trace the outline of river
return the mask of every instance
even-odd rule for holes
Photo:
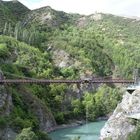
[[[106,121],[100,121],[96,122],[93,122],[83,125],[72,128],[69,128],[57,130],[55,131],[50,133],[49,135],[52,139],[53,140],[70,140],[78,136],[80,136],[80,140],[98,140],[99,138],[101,128],[103,127]]]

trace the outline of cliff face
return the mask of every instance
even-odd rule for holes
[[[22,98],[25,102],[25,103],[27,106],[29,111],[33,113],[37,118],[39,122],[39,129],[42,131],[47,132],[51,130],[52,128],[56,126],[56,122],[54,118],[54,117],[51,112],[42,101],[33,95],[33,94],[26,92],[28,91],[23,92],[25,91],[21,92],[22,96]]]
[[[26,104],[28,108],[28,110],[34,114],[34,116],[38,119],[39,125],[39,129],[42,131],[46,132],[51,130],[56,124],[55,120],[49,109],[45,106],[43,102],[34,96],[32,95],[34,94],[28,93],[26,90],[23,94],[23,92],[18,93],[22,95],[22,99]],[[11,94],[7,91],[4,85],[0,85],[0,120],[3,117],[10,116],[10,114],[12,111],[14,107]],[[0,140],[15,140],[16,135],[17,135],[14,129],[9,124],[9,122],[5,123],[1,125],[1,120],[0,121]]]
[[[11,112],[13,104],[12,103],[12,99],[11,94],[7,93],[7,92],[4,86],[2,85],[0,85],[0,117],[2,117],[9,116]],[[3,140],[8,140],[6,139],[14,140],[15,134],[15,132],[11,129],[7,126],[9,125],[3,125],[5,126],[0,126],[0,139]]]
[[[1,116],[8,115],[10,114],[12,107],[12,100],[11,95],[7,93],[5,87],[2,85],[0,85],[0,114]]]
[[[123,96],[123,99],[121,103],[119,104],[118,105],[113,114],[106,123],[104,127],[101,131],[100,140],[127,140],[128,135],[132,132],[133,132],[137,130],[137,125],[133,123],[134,121],[135,120],[140,119],[139,115],[140,111],[140,91],[137,90],[131,94],[127,93]]]

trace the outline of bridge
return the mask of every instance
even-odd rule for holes
[[[92,79],[85,79],[81,80],[83,79],[71,80],[63,79],[59,80],[55,80],[41,79],[0,79],[0,84],[18,84],[33,83],[38,84],[38,83],[42,84],[41,83],[47,84],[60,83],[73,84],[92,83],[116,83],[129,84],[133,84],[134,82],[134,80],[122,79],[108,79],[98,78],[94,78]]]
[[[37,84],[55,84],[59,83],[62,84],[60,83],[73,84],[78,84],[91,83],[89,84],[94,83],[98,83],[96,84],[105,83],[110,83],[108,84],[116,83],[129,84],[133,84],[135,83],[135,79],[133,80],[128,79],[124,79],[116,78],[118,79],[113,79],[109,77],[97,77],[82,79],[70,80],[72,79],[51,79],[53,80],[47,79],[37,79],[28,77],[24,77],[18,76],[14,74],[12,74],[5,72],[4,73],[9,75],[15,78],[10,79],[6,79],[1,71],[0,72],[0,84],[24,84],[28,83]]]
[[[101,83],[108,84],[116,84],[114,83],[123,84],[130,84],[135,85],[137,80],[138,79],[134,77],[133,80],[127,79],[119,79],[121,78],[114,79],[106,77],[102,78],[99,78],[95,77],[91,79],[78,79],[74,80],[66,79],[52,79],[54,80],[46,79],[36,79],[27,77],[23,77],[17,76],[21,78],[16,79],[18,78],[12,79],[5,79],[4,76],[0,70],[0,84],[7,84],[5,85],[14,84],[47,84],[45,85],[54,84],[64,84],[62,83],[69,84],[77,84],[79,86],[81,84],[86,84],[84,83],[91,84],[103,84]],[[129,88],[128,86],[127,91],[131,94],[137,89],[135,88]],[[16,76],[18,75],[10,74],[12,76]]]

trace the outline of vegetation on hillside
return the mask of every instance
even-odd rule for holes
[[[19,21],[23,19],[24,17],[30,10],[19,2],[20,1],[0,1],[0,34],[1,34],[5,23],[9,23],[13,26]]]
[[[24,18],[25,15],[29,12],[31,11],[25,6],[17,0],[12,0],[14,1],[3,1],[3,3],[7,8],[8,9],[9,9],[12,14],[13,16],[14,14],[14,18],[17,20],[22,20],[20,19]]]

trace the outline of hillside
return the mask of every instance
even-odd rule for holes
[[[16,19],[16,20],[20,20],[24,18],[24,17],[30,10],[28,8],[18,1],[3,1],[4,6],[8,8],[6,9],[9,9],[12,14],[13,14]]]
[[[81,15],[77,14],[73,14],[73,15],[65,13],[66,12],[61,11],[57,11],[48,6],[45,6],[47,7],[43,7],[38,9],[33,10],[27,14],[23,21],[23,24],[27,26],[35,25],[38,28],[42,28],[42,30],[44,30],[50,27],[53,28],[62,28],[63,30],[63,26],[67,25],[71,25],[75,23],[73,22],[79,17],[81,17]]]
[[[0,20],[1,18],[0,27],[0,32],[2,32],[2,28],[4,27],[5,22],[9,22],[12,23],[16,21],[14,15],[12,15],[10,11],[3,3],[3,1],[0,1]]]
[[[55,121],[51,111],[48,108],[45,101],[44,103],[41,99],[42,97],[46,98],[45,88],[41,86],[33,85],[26,86],[22,85],[18,85],[4,86],[0,85],[0,93],[1,97],[0,102],[0,115],[1,113],[0,122],[0,127],[1,129],[0,134],[0,138],[4,140],[6,139],[7,135],[10,135],[11,139],[14,139],[15,139],[15,137],[13,138],[13,134],[19,133],[21,129],[29,127],[32,127],[38,134],[39,135],[44,134],[39,131],[48,131],[53,128],[52,127],[56,126],[56,121]],[[34,48],[24,43],[22,43],[18,41],[13,38],[4,36],[0,36],[0,69],[4,72],[3,74],[8,78],[24,78],[34,76],[38,77],[42,76],[46,77],[50,75],[52,65],[51,64],[48,59],[48,55],[49,54],[40,52],[38,48]],[[39,89],[42,95],[38,95],[40,93],[35,91]],[[40,70],[42,71],[38,71],[38,68],[42,69]],[[39,96],[38,98],[36,97]]]
[[[65,49],[71,54],[73,55],[75,51],[78,55],[73,56],[75,57],[79,56],[81,58],[87,57],[87,53],[84,57],[80,54],[77,52],[81,53],[81,51],[85,47],[89,47],[89,45],[87,46],[86,45],[88,41],[93,40],[93,38],[102,46],[104,51],[109,58],[113,62],[111,63],[112,67],[112,75],[111,73],[108,75],[118,76],[122,77],[131,78],[133,71],[134,68],[139,68],[139,33],[140,29],[139,28],[140,22],[134,19],[130,19],[122,17],[119,17],[111,15],[99,14],[97,12],[97,14],[86,17],[87,16],[78,17],[73,21],[75,21],[72,25],[67,24],[60,26],[63,28],[57,29],[52,31],[52,34],[47,34],[47,38],[48,44],[54,44],[54,46],[59,47],[61,46],[61,48]],[[93,45],[90,41],[91,46],[95,48],[95,45]],[[72,50],[69,48],[73,48],[71,53],[70,52]],[[101,61],[104,59],[99,58]],[[108,65],[110,63],[108,60],[109,63],[105,63]],[[59,45],[61,41],[61,45],[59,46],[58,43]],[[96,57],[95,62],[96,60],[98,57]],[[52,29],[51,27],[49,31]],[[97,66],[98,68],[101,66]],[[97,56],[99,56],[98,53]],[[109,74],[104,74],[107,75]]]
[[[48,6],[31,11],[19,2],[6,2],[0,1],[0,27],[1,31],[0,40],[0,69],[5,78],[9,78],[14,79],[16,78],[25,79],[91,79],[95,77],[124,78],[131,79],[133,76],[133,70],[140,67],[140,42],[139,38],[140,32],[140,20],[100,13],[96,13],[88,16],[75,14],[69,14],[61,11],[57,11]],[[0,100],[0,114],[5,114],[0,119],[0,131],[0,140],[3,134],[9,128],[15,135],[21,132],[22,129],[31,127],[33,132],[35,132],[39,140],[48,140],[47,134],[43,132],[49,131],[59,124],[63,124],[71,122],[75,120],[81,120],[86,119],[90,121],[94,121],[99,117],[106,116],[113,111],[122,97],[121,90],[122,92],[121,85],[113,85],[85,84],[81,83],[80,85],[55,84],[45,85],[47,86],[34,84],[22,85],[19,84],[15,85],[0,86],[0,93],[3,100]],[[87,106],[89,111],[87,119],[86,114]]]
[[[50,43],[55,49],[59,47],[65,50],[73,56],[75,51],[76,53],[74,57],[85,58],[89,55],[81,54],[81,50],[85,52],[84,48],[88,50],[89,45],[86,46],[88,40],[93,48],[95,47],[90,41],[95,39],[98,45],[102,47],[109,60],[106,64],[109,69],[111,68],[111,72],[104,74],[101,72],[104,75],[108,75],[116,77],[116,76],[121,77],[131,78],[134,68],[139,68],[139,48],[140,40],[139,42],[140,31],[139,24],[140,26],[140,21],[136,19],[129,18],[116,16],[107,14],[97,13],[88,16],[80,15],[69,14],[62,12],[58,12],[54,10],[49,7],[45,7],[30,12],[27,16],[31,18],[27,18],[23,21],[27,26],[31,24],[35,26],[35,28],[41,31],[45,31],[46,38],[40,47],[48,47]],[[99,68],[100,66],[100,64],[95,64],[91,64],[91,58],[88,62],[91,68],[92,66],[90,65],[94,65],[94,68],[98,67]],[[99,72],[99,69],[93,72]],[[98,59],[103,60],[102,57]],[[103,67],[104,67],[104,64],[101,64]],[[90,57],[93,55],[89,54]],[[99,56],[104,56],[103,54]],[[100,63],[97,59],[98,63]],[[108,68],[104,68],[104,70]]]
[[[27,12],[28,13],[30,11],[29,9],[19,2],[17,1],[0,1],[0,20],[1,18],[0,23],[0,32],[2,32],[2,28],[4,27],[5,23],[11,23],[11,25],[13,25],[23,18]]]

